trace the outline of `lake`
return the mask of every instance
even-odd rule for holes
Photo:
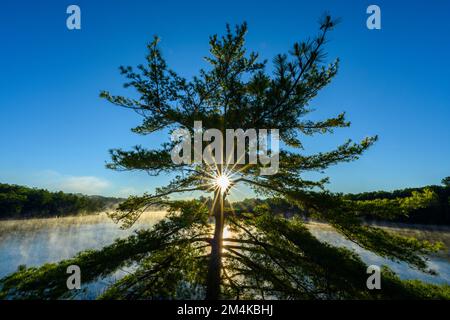
[[[89,216],[57,218],[0,221],[0,278],[14,272],[19,265],[38,266],[48,262],[54,262],[71,257],[80,251],[88,249],[98,249],[113,242],[114,239],[127,237],[137,229],[148,228],[164,217],[165,212],[161,211],[144,214],[141,218],[131,229],[123,230],[104,214]],[[403,279],[419,279],[427,282],[440,284],[445,283],[450,284],[450,261],[448,251],[429,258],[429,266],[438,272],[437,276],[426,274],[411,268],[404,263],[398,263],[377,256],[361,248],[352,242],[343,238],[327,225],[318,223],[308,223],[308,226],[313,234],[321,240],[337,246],[344,246],[357,252],[367,264],[387,265],[392,269]],[[420,238],[450,242],[450,230],[439,230],[435,231],[405,228],[397,229],[390,228],[403,234],[416,236]],[[90,285],[87,291],[79,297],[86,298],[93,298],[114,280],[123,276],[128,270],[120,270],[107,278]]]

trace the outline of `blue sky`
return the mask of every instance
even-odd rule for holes
[[[318,120],[345,111],[353,127],[336,131],[336,134],[307,139],[305,143],[308,152],[330,149],[349,138],[357,140],[369,135],[379,134],[380,140],[360,160],[331,168],[322,174],[331,177],[330,190],[345,192],[354,192],[438,184],[443,177],[450,175],[450,76],[450,45],[448,38],[450,31],[450,1],[281,1],[154,1],[3,1],[0,8],[0,151],[0,181],[66,191],[120,196],[148,191],[167,182],[167,176],[152,177],[136,172],[116,172],[105,169],[109,149],[119,147],[128,148],[137,144],[154,147],[168,138],[166,134],[150,137],[135,136],[129,129],[141,122],[139,116],[129,111],[112,106],[97,97],[101,89],[106,89],[114,93],[128,93],[122,86],[123,80],[117,71],[119,65],[136,65],[144,61],[145,45],[157,33],[162,39],[162,48],[169,65],[180,74],[189,78],[204,64],[202,57],[208,54],[208,35],[223,32],[226,23],[234,24],[247,21],[249,28],[247,46],[269,60],[276,54],[286,52],[294,42],[316,34],[318,19],[325,10],[343,21],[332,34],[328,45],[329,59],[339,57],[341,61],[339,75],[311,104],[318,110],[311,117]],[[82,14],[82,30],[69,31],[66,27],[66,7],[71,4],[79,4]],[[382,30],[366,29],[366,9],[372,3],[381,7]]]

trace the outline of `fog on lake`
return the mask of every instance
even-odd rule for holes
[[[165,212],[159,211],[144,214],[141,218],[132,228],[123,230],[104,214],[89,216],[41,219],[0,221],[0,278],[5,276],[17,270],[20,265],[33,266],[38,266],[48,262],[54,262],[71,257],[82,250],[91,249],[98,249],[113,242],[114,239],[127,237],[136,230],[149,227],[164,217]],[[344,246],[358,253],[367,264],[387,265],[403,279],[418,279],[432,283],[445,283],[450,284],[450,261],[442,257],[430,257],[429,267],[437,272],[437,276],[426,274],[411,268],[404,263],[394,262],[377,256],[361,248],[338,234],[329,226],[317,223],[309,223],[308,226],[313,234],[321,240],[337,246]],[[116,279],[126,274],[130,270],[120,270],[107,278],[99,280],[94,284],[90,284],[87,291],[80,297],[87,298],[94,298]]]

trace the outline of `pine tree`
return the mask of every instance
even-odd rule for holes
[[[306,116],[311,112],[310,101],[337,75],[339,60],[326,64],[324,47],[329,33],[337,23],[327,15],[321,22],[318,35],[312,39],[294,44],[288,54],[280,54],[273,59],[272,72],[267,71],[267,61],[258,61],[258,53],[247,53],[245,46],[246,24],[238,25],[233,31],[228,25],[224,36],[213,35],[210,39],[210,55],[205,58],[210,67],[200,70],[198,77],[188,80],[169,69],[163,57],[156,37],[148,46],[147,63],[136,68],[120,67],[121,73],[128,79],[125,86],[136,89],[138,98],[115,96],[104,90],[100,96],[115,105],[134,111],[144,118],[142,124],[131,130],[142,135],[150,135],[182,128],[195,135],[194,121],[202,121],[203,128],[218,128],[224,135],[226,129],[279,129],[282,149],[279,154],[280,169],[275,175],[260,175],[261,164],[229,165],[218,164],[213,166],[205,163],[177,164],[171,160],[171,151],[177,143],[169,141],[156,150],[137,146],[129,151],[118,149],[111,150],[110,170],[142,170],[153,176],[176,173],[175,178],[166,186],[157,189],[155,193],[129,197],[111,217],[125,227],[130,227],[150,206],[161,205],[168,207],[168,216],[149,230],[143,230],[125,240],[119,240],[102,250],[85,252],[71,259],[39,268],[24,269],[2,280],[4,296],[53,298],[70,295],[65,288],[65,266],[77,263],[82,269],[85,282],[108,274],[124,265],[137,264],[136,270],[110,287],[101,298],[153,299],[158,298],[256,298],[305,299],[342,298],[403,298],[448,297],[450,289],[413,282],[400,281],[392,271],[383,269],[383,290],[368,291],[366,285],[366,266],[354,252],[323,243],[311,234],[303,221],[296,217],[289,219],[273,214],[270,207],[263,203],[253,208],[252,212],[235,211],[226,198],[230,191],[242,184],[248,185],[259,195],[284,199],[318,219],[326,222],[345,237],[362,247],[384,257],[405,262],[414,267],[429,273],[424,256],[440,246],[408,238],[404,238],[375,227],[363,225],[362,217],[367,213],[388,219],[427,205],[435,196],[430,190],[402,199],[363,201],[352,201],[326,190],[327,179],[316,181],[304,179],[306,172],[322,171],[332,165],[357,159],[378,139],[375,135],[356,143],[349,140],[330,151],[309,155],[303,152],[302,136],[332,133],[334,129],[350,126],[343,113],[322,121],[307,120]],[[212,194],[212,201],[197,200],[173,201],[169,195],[193,191]],[[225,175],[232,185],[222,188],[216,181]]]

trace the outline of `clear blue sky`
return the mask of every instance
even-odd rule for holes
[[[270,60],[277,53],[286,52],[294,42],[316,33],[318,19],[325,10],[343,21],[332,34],[328,47],[330,58],[341,57],[341,67],[338,76],[312,103],[318,110],[312,117],[319,119],[345,111],[352,122],[352,128],[339,130],[335,134],[306,140],[307,151],[329,150],[349,137],[358,140],[368,135],[379,134],[380,140],[359,161],[330,168],[325,174],[331,177],[330,190],[352,192],[437,184],[445,176],[450,175],[450,65],[448,60],[450,56],[450,1],[438,1],[242,1],[137,1],[3,1],[0,7],[0,181],[68,191],[79,191],[93,194],[120,195],[149,191],[167,181],[167,176],[152,178],[137,172],[126,173],[107,170],[104,165],[108,158],[108,149],[118,147],[128,148],[136,144],[155,146],[168,136],[144,137],[136,136],[128,130],[140,122],[139,115],[110,105],[98,98],[99,90],[106,89],[114,93],[125,93],[118,70],[119,65],[135,65],[144,61],[146,43],[157,33],[162,39],[162,48],[170,66],[183,76],[190,77],[203,65],[202,58],[208,53],[208,35],[223,32],[226,23],[236,24],[247,20],[249,27],[247,46]],[[66,28],[66,7],[71,4],[80,5],[82,13],[82,30],[70,31]],[[366,29],[366,7],[374,3],[381,7],[382,30]]]

